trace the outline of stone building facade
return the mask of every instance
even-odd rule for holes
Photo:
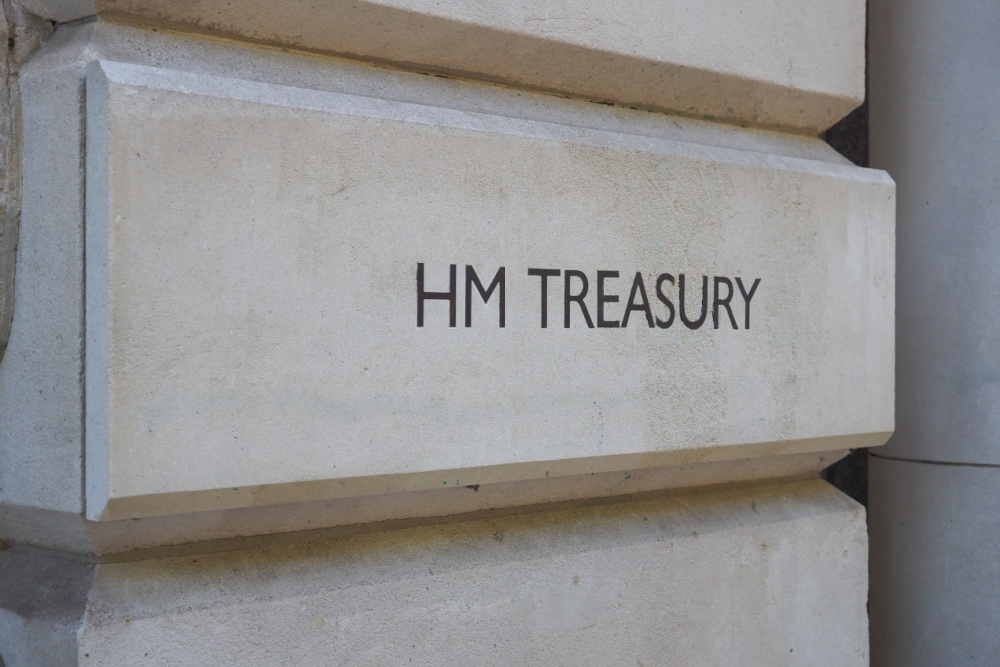
[[[865,100],[866,6],[861,0],[757,3],[570,0],[467,3],[414,0],[328,1],[7,0],[3,17],[6,35],[0,276],[4,350],[0,371],[0,652],[4,665],[394,665],[398,664],[579,665],[637,664],[868,665],[868,531],[864,508],[822,480],[820,472],[853,450],[883,445],[896,427],[896,367],[896,188],[897,158],[911,126],[886,129],[901,93],[890,38],[871,70],[872,169],[851,164],[822,135]],[[872,518],[919,483],[901,481],[901,444],[873,465]],[[894,628],[873,598],[871,655],[892,665]],[[882,559],[894,532],[873,533],[872,571],[889,582]],[[873,11],[872,28],[888,36],[899,24]]]

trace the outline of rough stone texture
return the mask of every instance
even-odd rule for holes
[[[12,88],[16,88],[16,75],[11,74],[11,57],[8,49],[4,49],[0,64],[0,79],[2,83],[0,90],[0,361],[7,346],[13,309],[13,283],[17,237],[17,229],[20,211],[19,202],[19,123],[15,120]],[[2,11],[0,15],[0,40],[10,43],[12,30],[6,12]]]
[[[64,554],[22,552],[4,545],[0,553],[0,664],[10,667],[54,667],[78,664],[78,631],[82,625],[87,599],[92,588],[95,566],[85,562],[68,558]]]
[[[137,139],[136,188],[171,155],[171,143],[155,142],[132,125],[116,136],[118,115],[99,112],[102,102],[116,102],[84,76],[93,61],[115,61],[199,90],[137,82],[133,89],[153,125],[171,120],[171,112],[240,90],[270,90],[268,110],[256,99],[231,99],[203,108],[211,125],[223,110],[248,126],[297,115],[300,127],[329,116],[328,101],[377,109],[362,121],[386,133],[360,133],[396,165],[420,161],[394,152],[392,110],[418,110],[426,125],[405,130],[414,135],[439,133],[439,145],[427,140],[424,165],[462,136],[469,154],[497,155],[496,142],[546,146],[556,167],[604,153],[605,173],[615,178],[610,167],[677,158],[702,165],[685,187],[734,193],[733,220],[745,181],[794,191],[834,216],[886,218],[857,191],[892,189],[885,176],[854,170],[816,139],[628,111],[539,95],[120,25],[103,21],[63,27],[25,69],[25,204],[10,347],[0,371],[0,534],[22,541],[102,554],[120,552],[99,564],[19,545],[0,553],[0,658],[8,667],[80,665],[331,664],[663,664],[867,664],[865,537],[863,510],[817,479],[694,494],[678,487],[816,475],[829,448],[848,446],[865,433],[878,441],[891,426],[885,405],[887,386],[859,412],[873,418],[845,425],[843,408],[818,414],[807,390],[818,377],[788,376],[779,391],[799,395],[807,420],[791,409],[777,433],[796,442],[766,440],[750,451],[715,447],[725,461],[690,452],[670,460],[677,465],[650,467],[660,452],[635,462],[637,470],[569,475],[588,468],[557,468],[563,476],[505,482],[412,492],[337,498],[325,486],[312,502],[291,503],[281,488],[235,496],[245,507],[132,520],[85,522],[82,482],[84,445],[89,473],[101,470],[99,430],[84,431],[84,389],[81,380],[99,366],[99,336],[84,342],[84,320],[109,314],[91,307],[101,292],[83,288],[83,279],[113,276],[131,258],[112,244],[134,232],[129,246],[156,259],[156,249],[141,242],[160,210],[130,216],[134,230],[101,209],[101,159],[113,154],[96,150],[102,117],[110,139]],[[284,162],[236,136],[219,151],[247,150],[206,175],[204,146],[187,146],[197,165],[158,182],[173,215],[157,218],[196,249],[203,218],[182,215],[206,200],[187,201],[170,190],[237,171],[250,182],[276,163],[292,167],[282,187],[296,183],[296,155],[310,155],[308,144]],[[845,233],[846,240],[803,213],[801,247],[822,240],[811,265],[851,283],[884,256],[843,253],[869,237]],[[805,113],[799,128],[819,124],[813,103],[836,116],[846,99],[799,88],[790,99],[785,91],[750,83],[778,113]],[[169,293],[192,309],[212,298],[220,321],[231,308],[258,303],[260,294],[230,290],[216,299],[209,280],[199,292],[175,288],[188,276],[177,274],[160,286],[153,305],[170,305]],[[273,255],[259,251],[258,273],[285,250],[298,221],[273,214],[274,229],[244,225],[220,249],[249,241],[238,232],[279,233]],[[714,79],[696,71],[688,82],[753,105],[735,72]],[[594,496],[667,488],[673,496],[596,507]],[[153,308],[148,319],[117,319],[127,333],[153,325],[180,346],[187,344]],[[218,452],[209,446],[181,451],[188,473],[196,477]],[[840,363],[833,384],[876,387],[848,376],[864,368],[886,381],[885,368]],[[162,450],[147,451],[137,469],[155,491]],[[251,448],[231,466],[272,467],[274,453]],[[260,538],[252,534],[351,524],[343,530]],[[100,265],[101,225],[115,229],[107,267]],[[885,364],[885,336],[856,354]],[[513,505],[554,503],[533,514],[499,516]],[[569,184],[591,196],[586,170],[571,170]],[[537,205],[554,216],[574,191]],[[797,363],[810,353],[791,339],[783,352]],[[166,410],[124,414],[124,420],[156,420],[171,412]],[[445,524],[440,517],[475,510],[488,516]],[[222,4],[169,3],[171,10],[196,12]],[[458,169],[455,179],[430,195],[468,186]],[[607,447],[630,446],[626,423]],[[180,123],[169,129],[181,145],[193,127]],[[847,60],[835,75],[855,76],[856,51]],[[839,4],[853,28],[857,2]],[[283,400],[271,385],[260,385],[258,395]],[[439,28],[455,27],[456,16],[434,18]],[[111,162],[111,177],[129,178],[118,170],[130,161]],[[167,503],[158,509],[186,512],[194,507]],[[177,379],[170,365],[161,369],[164,383]],[[134,111],[119,80],[122,109]],[[471,44],[497,27],[465,35]],[[295,248],[308,258],[315,247],[303,242]],[[262,337],[280,353],[282,337]],[[693,196],[681,202],[694,209],[705,204]],[[816,297],[788,288],[791,300]],[[194,539],[212,540],[173,547],[161,545]],[[750,122],[772,123],[764,109]],[[296,454],[296,438],[279,444]],[[288,275],[271,271],[279,288]],[[82,115],[86,94],[94,115]],[[320,9],[355,6],[322,2]]]
[[[21,128],[20,91],[17,79],[21,66],[52,32],[52,24],[31,14],[26,14],[18,3],[5,0],[0,11],[0,91],[0,361],[3,356],[9,338],[13,306],[15,265],[20,213],[21,179]]]
[[[863,666],[867,664],[865,533],[863,509],[823,482],[813,481],[386,532],[374,535],[253,550],[97,565],[73,662],[47,662],[52,667],[87,666],[320,665],[451,664],[515,665],[658,665],[662,664]],[[20,639],[3,636],[0,640],[14,656]],[[35,665],[6,657],[9,667]]]
[[[97,57],[261,81],[279,81],[290,86],[375,97],[476,112],[496,112],[497,108],[522,118],[814,160],[836,160],[822,142],[766,131],[748,132],[726,125],[668,118],[663,115],[613,109],[536,94],[514,93],[498,88],[391,71],[327,58],[298,56],[219,41],[98,22],[64,27],[33,58],[20,77],[21,93],[37,102],[28,107],[24,199],[29,205],[23,221],[17,253],[22,269],[15,285],[17,309],[9,348],[0,370],[0,499],[5,504],[75,514],[82,512],[82,318],[83,120],[81,116],[85,63]]]
[[[797,161],[461,112],[101,61],[90,66],[87,82],[87,497],[89,518],[116,518],[441,487],[880,444],[892,427],[892,183],[882,174],[835,165]],[[562,279],[548,289],[550,328],[539,327],[539,279],[528,275],[530,267],[583,270],[597,292],[595,270],[614,268],[608,319],[621,321],[633,273],[643,272],[657,318],[670,319],[652,290],[661,271],[677,276],[675,325],[667,332],[634,313],[629,330],[587,330],[578,309],[572,330],[562,328]],[[418,324],[414,270],[424,262],[428,291],[446,289],[448,263],[472,264],[486,280],[506,265],[506,328],[497,328],[497,306],[456,285],[457,312],[470,320],[461,298],[475,307],[474,326],[448,328],[447,304],[428,302],[425,327]],[[751,318],[737,293],[731,319],[714,309],[698,332],[682,326],[678,292],[684,272],[690,280],[762,281]],[[600,309],[591,296],[587,307],[600,324]]]
[[[21,217],[17,250],[17,275],[14,285],[15,310],[8,345],[0,370],[0,498],[5,503],[77,513],[81,512],[83,435],[82,426],[83,219],[82,104],[82,61],[70,59],[53,68],[38,68],[39,58],[34,58],[24,67],[19,81],[23,112],[23,180]],[[57,33],[38,55],[62,41]]]
[[[728,0],[673,0],[669,2],[582,0],[538,0],[530,3],[417,0],[325,1],[295,0],[277,3],[267,0],[176,2],[163,0],[29,0],[27,7],[62,22],[92,15],[127,16],[287,46],[331,52],[396,64],[403,67],[489,80],[643,108],[654,108],[747,124],[786,127],[818,134],[856,107],[863,100],[865,5],[864,0],[756,0],[735,6]]]
[[[35,508],[72,514],[80,512],[81,396],[78,382],[82,366],[80,347],[82,252],[80,247],[82,184],[79,104],[86,62],[99,58],[154,66],[158,69],[131,68],[136,71],[173,76],[168,70],[188,70],[177,75],[189,82],[235,82],[226,85],[235,90],[262,90],[286,100],[279,105],[254,106],[253,100],[226,100],[215,94],[224,90],[209,90],[208,98],[245,109],[267,108],[271,118],[285,118],[288,103],[327,104],[329,100],[350,100],[387,110],[417,110],[435,123],[471,130],[477,141],[500,142],[500,136],[517,137],[517,128],[528,128],[536,134],[521,138],[519,145],[545,145],[553,156],[560,155],[558,146],[578,146],[565,155],[598,155],[606,148],[614,160],[660,160],[657,156],[676,154],[683,160],[719,161],[718,169],[746,169],[745,176],[769,187],[782,188],[767,175],[814,179],[819,199],[833,192],[863,192],[871,182],[876,189],[888,187],[882,175],[852,169],[819,140],[621,110],[467,83],[386,71],[333,60],[282,53],[178,35],[157,33],[101,22],[63,28],[34,59],[22,79],[27,94],[33,95],[30,159],[25,168],[35,175],[25,182],[34,222],[22,240],[21,253],[33,270],[23,275],[17,287],[34,296],[20,305],[11,346],[0,381],[5,418],[0,421],[1,454],[10,465],[0,466],[6,476],[2,491],[22,536],[32,525],[24,510]],[[847,426],[842,420],[846,410],[815,412],[810,401],[800,401],[800,409],[830,421],[808,425],[804,416],[778,429],[779,446],[766,445],[754,454],[774,454],[789,450],[787,441],[798,427],[803,451],[822,451],[852,445],[851,435],[869,433],[877,441],[892,423],[864,420],[886,414],[885,401],[867,400],[857,422]],[[313,496],[282,496],[286,488],[265,496],[234,483],[241,491],[228,493],[220,508],[331,497],[326,486]],[[843,374],[851,368],[877,373],[873,364],[849,366],[836,362],[837,385],[876,386],[875,382],[848,382]],[[851,196],[852,205],[844,213],[850,221],[881,214]],[[532,474],[544,479],[544,473],[578,474],[598,470],[583,458],[584,467],[562,469],[540,468]],[[657,465],[656,460],[618,462],[626,474],[634,467]],[[305,108],[303,118],[327,118],[321,108]],[[704,455],[685,454],[674,464],[705,460]],[[278,233],[290,223],[283,212],[271,231]],[[496,476],[479,480],[456,477],[463,485],[504,479]],[[772,469],[757,467],[757,475],[783,474],[781,466]],[[871,345],[864,354],[873,359],[892,357],[880,353]],[[95,449],[87,462],[100,469],[99,449]],[[632,446],[626,439],[604,441],[617,448]],[[838,216],[841,208],[823,207],[824,215]],[[735,478],[724,466],[725,473],[709,484]],[[89,369],[98,362],[97,348],[91,350]],[[810,435],[834,434],[833,440],[811,439]],[[48,513],[56,525],[65,526],[64,518]],[[269,83],[275,80],[295,87],[278,89]],[[875,262],[888,253],[873,251],[869,258]],[[197,96],[179,96],[187,103],[200,103]],[[597,495],[605,495],[606,483],[593,487]],[[405,292],[413,290],[412,277],[406,277]],[[831,252],[829,257],[839,262],[845,253]],[[773,436],[756,439],[757,443],[775,442]],[[408,297],[401,309],[410,310],[413,304]],[[174,335],[172,325],[163,328],[164,335]],[[720,435],[707,444],[725,444]],[[718,447],[724,458],[736,454]],[[884,317],[863,321],[865,328]],[[884,345],[890,336],[874,336]],[[161,379],[170,383],[172,375],[166,372]],[[168,511],[193,509],[177,505]],[[257,161],[264,166],[271,164],[270,158]],[[754,333],[729,330],[730,335]],[[316,171],[302,172],[315,179]],[[734,434],[722,434],[733,443]],[[798,346],[793,357],[805,352]],[[633,270],[654,270],[639,265]],[[742,442],[755,442],[752,434]],[[710,330],[693,333],[721,334]],[[698,260],[697,253],[684,261]],[[819,184],[829,177],[830,186]]]

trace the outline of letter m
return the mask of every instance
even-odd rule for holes
[[[473,284],[477,290],[485,305],[499,285],[499,328],[505,328],[505,267],[500,267],[487,288],[485,288],[471,265],[466,265],[465,274],[465,327],[472,327],[472,312],[471,305]]]

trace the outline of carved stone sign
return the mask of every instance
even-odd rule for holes
[[[511,118],[104,62],[93,64],[87,78],[86,375],[88,516],[98,519],[420,489],[876,444],[892,430],[893,298],[893,185],[884,175],[843,165]]]
[[[655,273],[655,295],[658,309],[665,309],[655,317],[642,272],[636,272],[620,320],[604,316],[607,308],[621,299],[617,294],[608,293],[608,283],[621,277],[619,271],[597,270],[596,275],[596,294],[592,304],[596,309],[596,327],[601,328],[627,328],[632,313],[642,314],[649,328],[670,329],[678,315],[683,325],[690,329],[700,329],[709,314],[709,276],[701,276],[700,296],[692,297],[690,287],[687,292],[687,302],[700,300],[700,314],[689,319],[685,306],[685,276],[682,272],[676,279],[671,273]],[[541,328],[547,328],[549,319],[549,278],[563,277],[562,304],[563,328],[571,328],[573,305],[589,328],[595,327],[588,305],[589,282],[585,272],[569,269],[528,268],[527,273],[540,279],[539,306]],[[755,279],[748,291],[740,277],[731,278],[716,276],[712,278],[711,325],[718,330],[720,311],[725,314],[735,330],[741,328],[734,315],[731,303],[734,297],[734,281],[739,290],[745,312],[744,328],[750,329],[750,303],[760,282],[759,278]],[[499,268],[486,288],[472,265],[465,265],[465,327],[472,327],[472,311],[473,287],[484,302],[488,302],[498,289],[498,326],[503,329],[506,319],[506,267]],[[456,327],[458,294],[455,263],[450,265],[447,290],[435,292],[426,287],[424,263],[418,263],[416,276],[417,296],[417,327],[424,327],[425,302],[436,300],[445,301],[449,307],[449,327]],[[665,290],[677,283],[678,310]]]

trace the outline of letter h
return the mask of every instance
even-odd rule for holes
[[[424,263],[418,263],[416,276],[417,286],[417,327],[424,327],[424,301],[429,300],[446,300],[450,302],[449,327],[456,327],[457,319],[457,269],[455,264],[450,264],[450,279],[449,292],[431,292],[425,290],[424,273]]]

